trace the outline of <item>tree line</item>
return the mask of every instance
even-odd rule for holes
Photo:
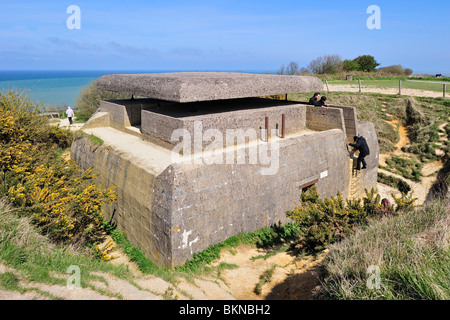
[[[342,60],[339,55],[334,54],[332,55],[326,55],[318,57],[312,60],[306,68],[304,67],[300,68],[298,63],[294,61],[290,62],[287,66],[283,65],[278,69],[277,74],[286,75],[292,75],[308,73],[319,74],[335,74],[341,72],[359,71],[366,72],[372,72],[379,71],[384,73],[388,73],[396,75],[404,75],[408,76],[412,74],[413,70],[409,68],[404,68],[400,65],[394,65],[378,69],[376,68],[380,65],[372,55],[363,55],[351,60],[350,59]]]

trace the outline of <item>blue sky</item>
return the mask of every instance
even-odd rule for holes
[[[412,68],[415,73],[425,72],[450,74],[450,18],[450,1],[385,1],[375,0],[327,1],[246,0],[208,1],[199,0],[183,1],[176,0],[154,1],[129,0],[125,1],[85,1],[77,0],[61,1],[12,1],[0,0],[0,70],[170,70],[275,71],[283,64],[295,61],[301,66],[307,66],[312,59],[325,54],[338,54],[343,59],[351,59],[364,54],[373,55],[382,66],[397,64]],[[381,10],[381,30],[369,30],[365,24],[370,15],[366,11],[369,5],[378,5]],[[78,5],[81,11],[81,30],[67,29],[66,22],[70,15],[66,11],[70,5]]]

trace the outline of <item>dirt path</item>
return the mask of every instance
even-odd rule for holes
[[[174,285],[158,277],[142,274],[133,263],[129,261],[125,254],[117,250],[112,253],[117,258],[110,261],[115,264],[126,263],[135,277],[130,281],[120,279],[110,274],[98,272],[92,273],[95,279],[90,281],[88,287],[81,288],[75,286],[69,281],[69,285],[58,285],[26,281],[25,277],[18,271],[0,264],[0,274],[7,272],[14,273],[19,280],[18,286],[26,290],[21,293],[17,291],[3,290],[0,286],[0,300],[29,300],[33,299],[42,300],[54,299],[77,300],[161,300],[166,299],[199,300],[233,300],[237,299],[254,300],[281,300],[300,299],[305,300],[312,299],[314,292],[321,286],[318,277],[321,271],[320,263],[325,255],[316,258],[310,257],[299,259],[287,252],[279,253],[268,258],[253,258],[267,254],[265,250],[243,245],[235,249],[233,253],[226,251],[222,253],[222,257],[214,265],[225,263],[237,266],[232,269],[225,269],[218,275],[208,275],[198,276],[189,280],[179,277]],[[263,285],[260,294],[255,293],[255,289],[263,273],[274,266],[276,266],[273,275],[268,282]],[[66,275],[52,275],[65,280],[69,280],[70,273]]]
[[[417,200],[416,204],[423,204],[427,198],[429,190],[436,181],[436,174],[443,166],[442,161],[438,160],[439,161],[430,162],[425,164],[422,169],[422,175],[423,173],[422,181],[419,183],[406,179],[402,176],[380,168],[379,172],[396,177],[405,181],[410,185],[413,192],[413,195]],[[410,143],[408,136],[407,128],[401,125],[397,119],[385,121],[389,123],[399,132],[400,139],[396,145],[396,149],[392,153],[386,154],[380,154],[379,159],[379,165],[386,166],[386,159],[393,155],[408,155],[402,151],[402,148]],[[378,182],[378,190],[381,197],[389,199],[393,203],[392,193],[399,197],[402,194],[396,189]],[[447,123],[443,123],[440,127],[443,130]],[[447,139],[442,136],[441,141],[445,141]]]
[[[71,131],[75,131],[80,129],[84,124],[85,123],[73,123],[71,126],[68,119],[53,119],[49,122],[53,125],[58,125],[62,128],[67,129],[68,127]]]
[[[326,254],[324,254],[316,258],[312,257],[299,258],[296,255],[289,251],[278,253],[269,257],[264,256],[268,253],[266,250],[254,248],[247,245],[242,245],[234,253],[224,252],[221,258],[216,264],[222,263],[233,264],[240,266],[238,268],[225,270],[221,273],[221,277],[232,293],[238,299],[263,300],[298,300],[296,299],[307,300],[312,299],[314,293],[320,286],[319,275],[322,270],[320,264]],[[264,284],[259,293],[256,289],[264,272],[273,268],[272,278]]]
[[[409,96],[432,97],[437,98],[443,96],[442,92],[413,89],[402,88],[402,95]],[[396,88],[380,88],[372,86],[361,86],[362,93],[368,93],[366,92],[374,93],[389,94],[398,95],[400,89]],[[329,84],[330,92],[339,92],[337,91],[346,92],[359,92],[359,85],[355,84],[356,85],[337,85]]]

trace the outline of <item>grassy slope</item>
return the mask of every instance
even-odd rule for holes
[[[321,293],[323,298],[352,299],[450,299],[450,199],[435,201],[420,209],[393,217],[386,218],[381,221],[372,223],[367,229],[359,232],[338,244],[332,245],[324,263],[327,273]],[[370,278],[367,272],[370,265],[379,267],[379,289],[376,285],[375,278]]]
[[[116,266],[106,262],[101,262],[90,254],[88,251],[79,250],[69,246],[58,246],[50,243],[47,237],[40,235],[28,217],[20,217],[8,206],[2,201],[0,201],[0,263],[16,270],[17,275],[22,279],[26,280],[51,284],[66,285],[67,273],[68,268],[73,265],[80,267],[81,283],[81,287],[87,287],[89,280],[94,278],[89,274],[95,271],[107,272],[123,279],[131,279],[131,275],[128,269],[125,265]],[[28,290],[23,288],[15,288],[22,292]]]

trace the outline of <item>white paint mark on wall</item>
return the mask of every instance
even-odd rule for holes
[[[327,177],[328,175],[328,171],[327,170],[325,171],[320,173],[320,177],[321,179]]]
[[[185,249],[188,245],[188,239],[189,235],[193,234],[192,233],[192,230],[188,231],[188,233],[185,229],[182,235],[182,249]]]
[[[199,241],[199,237],[197,236],[194,240],[190,241],[187,240],[189,240],[189,236],[191,235],[193,231],[192,230],[188,231],[184,230],[183,234],[182,235],[182,244],[181,248],[184,249],[188,247],[188,245],[192,255],[192,244],[193,244]],[[178,248],[180,248],[179,246]]]
[[[197,242],[199,239],[199,237],[196,237],[195,239],[189,242],[190,251],[191,255],[193,253],[192,250],[192,244]]]

